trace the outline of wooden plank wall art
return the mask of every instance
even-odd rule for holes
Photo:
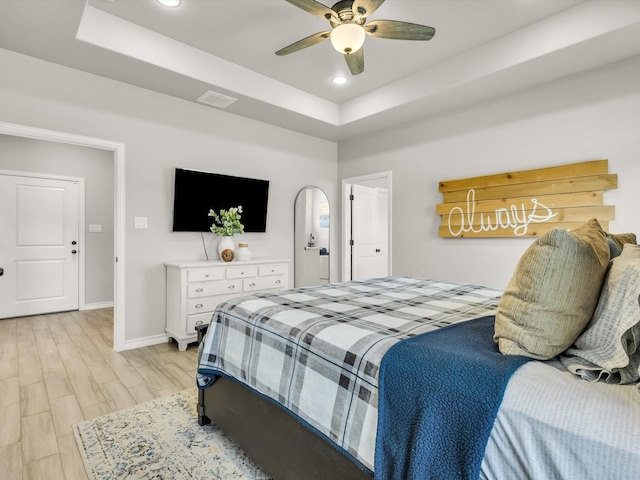
[[[439,190],[443,195],[443,203],[436,205],[437,214],[441,216],[440,237],[537,237],[555,227],[572,229],[593,218],[597,218],[604,229],[608,230],[609,222],[615,218],[615,207],[603,205],[603,191],[617,188],[617,174],[608,174],[608,159],[553,167],[439,182]]]

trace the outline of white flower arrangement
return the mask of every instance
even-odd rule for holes
[[[242,210],[242,206],[229,208],[228,210],[222,209],[217,213],[211,209],[208,216],[213,217],[213,223],[210,229],[212,232],[218,236],[232,236],[236,234],[244,233],[244,225],[240,222]]]

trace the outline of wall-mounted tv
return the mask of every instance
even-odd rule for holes
[[[225,175],[201,171],[175,168],[174,195],[173,226],[173,232],[209,232],[213,219],[207,215],[210,209],[217,211],[241,205],[243,209],[241,219],[245,232],[266,232],[269,181]]]

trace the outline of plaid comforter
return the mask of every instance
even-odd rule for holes
[[[330,439],[368,469],[373,470],[378,398],[378,374],[382,357],[390,347],[401,340],[461,321],[493,314],[503,291],[485,287],[405,277],[388,277],[378,279],[332,284],[238,298],[220,305],[214,314],[208,334],[200,347],[198,385],[202,388],[210,386],[218,375],[231,376],[255,390],[281,404],[322,435]]]

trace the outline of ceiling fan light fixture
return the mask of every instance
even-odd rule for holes
[[[366,34],[363,27],[354,23],[345,23],[337,26],[331,31],[330,39],[333,46],[340,54],[351,54],[357,52],[363,45]]]

